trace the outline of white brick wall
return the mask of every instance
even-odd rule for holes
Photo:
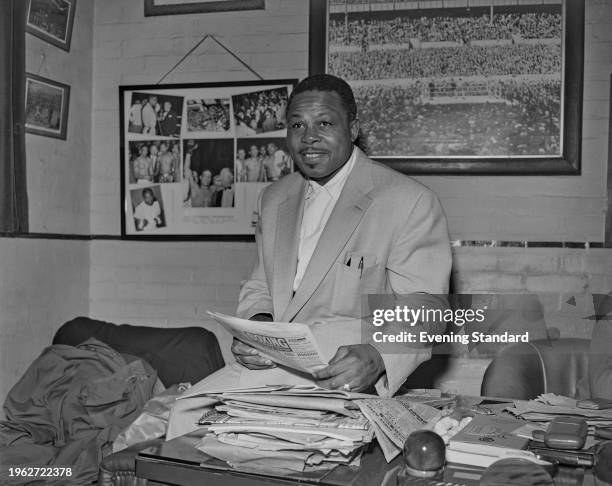
[[[459,293],[500,292],[517,293],[528,292],[537,294],[543,307],[545,320],[549,327],[557,327],[561,332],[561,337],[573,337],[590,338],[592,321],[585,318],[595,313],[591,297],[592,293],[607,293],[612,291],[612,252],[608,249],[569,249],[547,248],[526,249],[516,248],[468,248],[453,248],[453,281],[454,291]],[[575,306],[566,303],[573,296],[577,302]]]
[[[68,112],[67,141],[30,134],[26,135],[27,176],[29,205],[29,228],[31,232],[82,234],[89,234],[90,208],[90,175],[92,86],[93,0],[79,1],[76,11],[70,53],[58,48],[30,34],[26,34],[26,71],[70,85],[70,103]]]
[[[0,238],[0,400],[2,400],[30,364],[51,341],[56,330],[67,320],[79,315],[87,315],[89,311],[87,295],[89,290],[89,242],[82,241],[29,239]]]

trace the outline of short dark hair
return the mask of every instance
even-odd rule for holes
[[[316,74],[303,79],[294,88],[289,97],[287,105],[287,111],[289,111],[290,106],[295,96],[306,91],[328,91],[337,93],[341,100],[343,106],[348,115],[350,121],[357,119],[357,108],[353,92],[348,83],[342,79],[329,74]]]
[[[142,190],[142,195],[144,199],[145,194],[148,193],[155,199],[155,195],[153,190],[150,188],[146,188]]]

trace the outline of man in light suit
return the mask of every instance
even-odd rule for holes
[[[395,349],[362,340],[362,294],[390,294],[393,300],[416,307],[445,308],[450,273],[451,257],[446,221],[437,198],[430,190],[413,180],[371,160],[354,145],[359,131],[355,101],[350,86],[340,79],[329,75],[316,75],[299,82],[291,95],[287,109],[287,147],[300,172],[289,175],[264,189],[258,201],[257,260],[251,276],[242,286],[237,312],[239,317],[255,320],[301,322],[314,325],[318,342],[329,351],[329,366],[315,373],[314,379],[320,386],[356,391],[376,390],[381,396],[392,396],[416,367],[430,357],[430,346],[416,345]],[[195,386],[200,389],[275,383],[300,383],[304,379],[288,370],[281,370],[244,343],[234,340],[231,348],[237,360]],[[171,414],[167,439],[188,432],[205,403],[180,399]],[[420,329],[437,333],[443,330],[434,324]]]
[[[258,259],[251,277],[242,287],[237,314],[242,318],[304,323],[350,321],[358,328],[362,314],[362,294],[418,294],[411,302],[429,307],[444,308],[445,300],[430,294],[447,294],[451,257],[446,221],[436,195],[417,182],[371,160],[353,144],[360,132],[352,90],[344,81],[329,75],[316,75],[301,81],[292,92],[288,107],[288,149],[300,170],[265,189],[259,203],[260,220],[256,233]],[[330,388],[342,388],[361,391],[375,385],[379,394],[392,395],[424,358],[424,353],[385,354],[385,347],[361,343],[346,346],[339,342],[340,347],[327,368],[315,374],[320,385]],[[244,343],[235,340],[232,349],[238,361],[253,370],[271,366]]]

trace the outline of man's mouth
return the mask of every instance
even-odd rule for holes
[[[302,151],[301,154],[303,158],[304,158],[306,162],[313,162],[326,155],[327,155],[327,153],[323,151]]]

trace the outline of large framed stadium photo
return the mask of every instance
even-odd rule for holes
[[[122,223],[122,237],[129,239],[252,239],[257,221],[256,209],[258,197],[262,189],[293,171],[293,163],[286,146],[286,105],[296,79],[211,83],[119,86]]]
[[[436,174],[551,174],[580,175],[584,28],[584,1],[578,0],[310,0],[309,74],[328,72],[350,82],[356,95],[361,128],[360,142],[371,157],[405,173]]]

